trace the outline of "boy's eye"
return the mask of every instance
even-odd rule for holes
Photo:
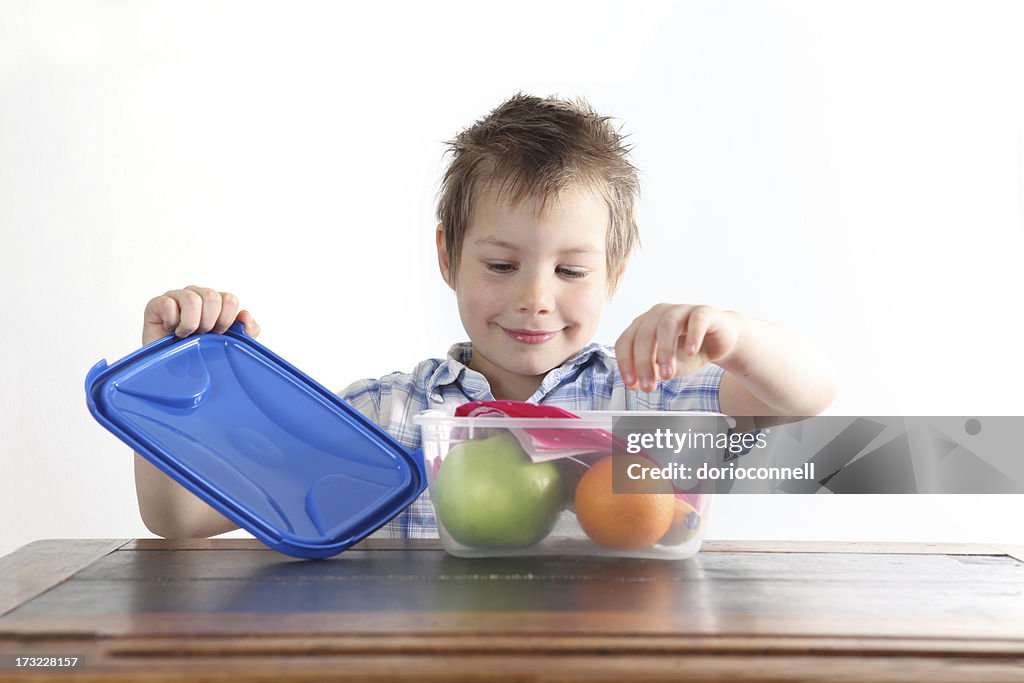
[[[581,279],[587,277],[591,272],[585,269],[562,267],[557,267],[556,272],[562,276],[571,279]],[[501,274],[511,273],[518,269],[514,263],[500,262],[486,262],[486,267],[489,271]]]
[[[558,272],[562,275],[569,278],[578,279],[586,277],[589,275],[589,271],[579,269],[569,268],[559,268]]]

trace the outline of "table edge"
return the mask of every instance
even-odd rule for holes
[[[31,542],[0,558],[0,617],[10,612],[67,580],[75,574],[129,543],[132,539],[44,539]]]
[[[898,542],[750,540],[705,540],[701,548],[702,553],[726,552],[735,553],[813,553],[844,554],[915,554],[1008,556],[1024,563],[1024,545],[981,543]],[[259,540],[242,538],[222,539],[215,538],[189,539],[139,538],[128,540],[120,550],[268,550]],[[349,548],[346,552],[356,551],[417,550],[442,551],[443,547],[438,539],[367,539]]]

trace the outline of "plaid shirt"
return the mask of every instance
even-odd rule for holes
[[[592,343],[547,374],[528,402],[556,406],[570,411],[599,410],[629,411],[634,410],[720,411],[718,392],[724,369],[711,364],[695,373],[668,381],[659,381],[653,393],[644,393],[627,390],[618,369],[613,347]],[[411,374],[393,373],[377,380],[369,379],[356,381],[338,395],[380,426],[407,449],[416,451],[421,445],[419,429],[411,420],[418,412],[429,409],[446,409],[453,412],[457,406],[471,401],[494,400],[486,377],[468,367],[472,354],[471,343],[464,342],[452,345],[446,360],[432,359],[420,362]],[[436,538],[438,534],[428,490],[424,491],[414,503],[372,535],[379,538]]]

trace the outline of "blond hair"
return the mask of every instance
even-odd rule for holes
[[[518,93],[446,143],[453,158],[443,177],[436,215],[443,227],[444,246],[449,256],[453,284],[474,203],[489,186],[496,185],[498,197],[504,196],[511,205],[529,198],[540,199],[540,211],[549,200],[571,187],[584,187],[594,189],[608,206],[609,224],[606,241],[606,257],[610,293],[617,285],[617,280],[633,248],[639,244],[635,207],[639,192],[638,171],[627,158],[631,149],[605,116],[598,115],[585,99],[565,100],[554,97],[542,98]]]

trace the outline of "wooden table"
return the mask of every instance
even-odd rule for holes
[[[1024,546],[746,542],[709,542],[695,559],[673,562],[568,557],[468,560],[447,556],[434,541],[365,542],[328,561],[298,561],[246,540],[48,540],[32,543],[0,560],[0,653],[6,653],[0,680],[313,681],[348,676],[365,680],[482,680],[553,681],[727,680],[1024,681]],[[77,669],[11,670],[14,654],[77,655],[83,659]]]

